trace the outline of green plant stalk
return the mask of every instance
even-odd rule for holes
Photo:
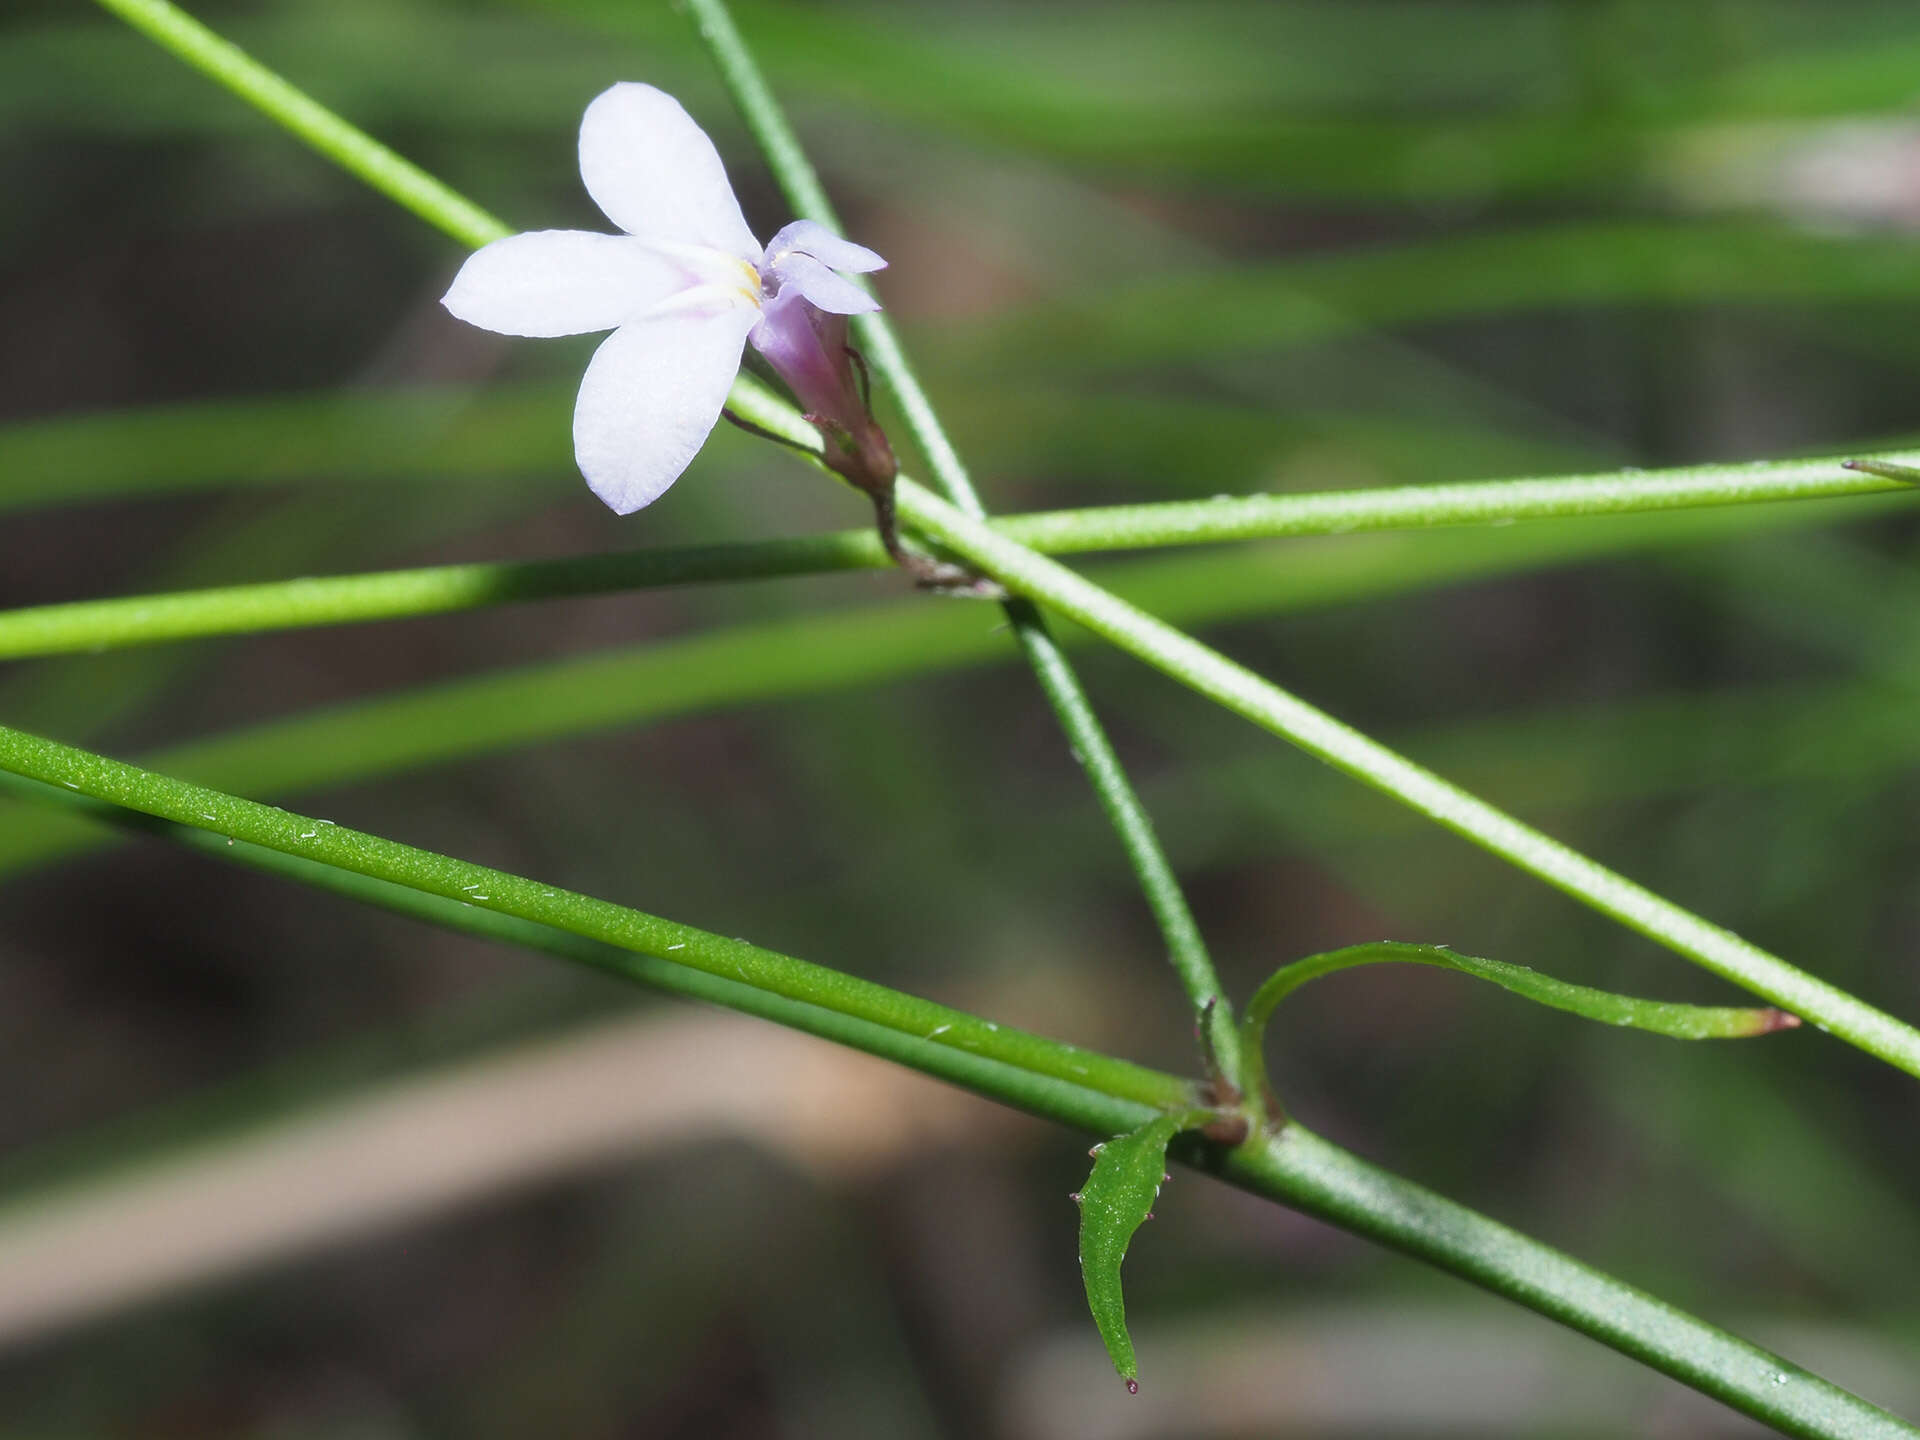
[[[1073,1052],[1053,1042],[737,940],[727,939],[615,904],[453,859],[237,797],[0,726],[0,768],[137,811],[442,896],[695,968],[786,997],[1073,1083],[1096,1085],[1114,1096],[1164,1108],[1194,1104],[1191,1087],[1158,1073],[1089,1052]]]
[[[1010,600],[1004,612],[1044,694],[1119,839],[1161,933],[1169,961],[1192,1007],[1209,1067],[1259,1104],[1246,1080],[1231,1007],[1183,891],[1145,809],[1067,657],[1036,607]],[[725,0],[687,0],[700,34],[794,213],[840,231],[843,227],[805,151],[732,19]],[[987,515],[966,468],[910,364],[886,313],[852,316],[852,326],[868,365],[893,395],[926,458],[936,483],[954,505],[977,520]]]
[[[760,579],[889,567],[893,564],[870,529],[771,540],[655,549],[534,561],[460,564],[328,577],[315,577],[0,610],[0,659],[108,649],[220,635],[406,618],[488,606],[700,582]],[[991,519],[994,530],[1043,554],[1061,554],[1298,536],[1603,515],[1908,491],[1909,483],[1842,467],[1838,459],[1697,467],[1632,475],[1589,475],[1294,495],[1269,495],[1033,513]],[[752,392],[740,405],[762,419],[777,401]]]
[[[1899,1068],[1920,1077],[1920,1032],[1627,879],[1479,799],[1053,561],[1007,539],[915,484],[900,485],[899,510],[917,528],[1018,593],[1076,622],[1198,692],[1654,941]]]
[[[1159,1106],[1039,1072],[994,1055],[960,1048],[925,1035],[782,994],[681,961],[679,950],[662,957],[402,883],[166,819],[11,772],[0,774],[0,787],[22,800],[76,812],[123,830],[153,834],[225,862],[235,863],[448,930],[553,956],[697,1002],[717,1005],[884,1058],[1008,1104],[1099,1134],[1112,1124],[1135,1125],[1160,1112]],[[1168,1096],[1191,1095],[1191,1081],[1131,1067],[1159,1078],[1149,1087]],[[1045,1041],[1060,1052],[1055,1058],[1059,1069],[1082,1063],[1079,1050]],[[1004,1026],[988,1033],[996,1049],[1002,1037],[1022,1034]],[[898,994],[904,1008],[921,1002]]]
[[[343,119],[166,0],[98,0],[103,7],[288,130],[376,190],[473,249],[512,233],[505,224]]]
[[[1394,1175],[1328,1142],[1294,1122],[1277,1134],[1263,1134],[1227,1154],[1220,1173],[1230,1182],[1455,1273],[1550,1317],[1791,1436],[1886,1440],[1920,1434],[1914,1426],[1745,1341],[1721,1333],[1661,1300],[1524,1237],[1500,1223]],[[1191,1163],[1196,1157],[1177,1140],[1171,1154]]]
[[[741,1010],[873,1053],[1100,1137],[1123,1134],[1186,1102],[1191,1082],[1112,1059],[1084,1077],[1073,1073],[1090,1053],[1042,1037],[988,1029],[977,1052],[938,1042],[922,1033],[762,989],[748,979],[680,963],[692,948],[647,954],[630,948],[640,934],[697,936],[704,954],[740,953],[754,948],[597,901],[581,928],[558,928],[507,909],[493,871],[370,836],[355,837],[348,866],[315,851],[323,830],[342,840],[354,833],[0,729],[0,769],[21,778],[10,783],[37,800],[114,816],[120,825],[159,832],[209,853],[481,938],[526,946],[691,998]],[[1831,1440],[1916,1440],[1920,1431],[1820,1378],[1292,1125],[1224,1153],[1189,1135],[1171,1153],[1234,1184],[1426,1261],[1551,1317],[1791,1435]],[[927,1002],[871,985],[891,1001],[891,1019],[914,1013]],[[486,900],[476,897],[459,876],[487,876]],[[1117,1073],[1130,1093],[1151,1092],[1155,1099],[1128,1098],[1105,1085]],[[517,877],[501,877],[555,898],[559,893]],[[228,836],[225,827],[237,819],[255,838]]]

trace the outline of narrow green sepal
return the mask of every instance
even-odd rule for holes
[[[1164,1178],[1166,1150],[1174,1136],[1201,1127],[1214,1117],[1211,1111],[1198,1110],[1160,1115],[1138,1128],[1093,1148],[1095,1164],[1084,1189],[1073,1197],[1080,1207],[1080,1260],[1089,1308],[1116,1369],[1133,1393],[1138,1389],[1135,1353],[1126,1325],[1120,1270],[1134,1233],[1148,1219]]]

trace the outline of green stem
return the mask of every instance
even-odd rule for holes
[[[503,604],[698,582],[747,580],[887,567],[892,563],[870,529],[780,539],[517,562],[476,563],[262,583],[0,610],[0,659],[168,642],[206,636],[405,618]],[[1839,459],[1691,468],[1629,476],[1596,475],[1092,508],[1001,517],[988,522],[1001,534],[1041,553],[1056,554],[1376,530],[1587,516],[1905,491],[1910,485],[1841,469]],[[756,393],[741,402],[759,415],[784,402]]]
[[[914,526],[1003,583],[1008,589],[1063,614],[1171,677],[1621,923],[1899,1068],[1920,1077],[1920,1032],[1627,879],[1504,813],[1053,561],[1007,539],[917,485],[900,485],[900,513]]]
[[[1122,1098],[984,1053],[961,1049],[924,1035],[797,999],[682,962],[678,951],[666,959],[463,900],[455,900],[401,883],[131,810],[42,781],[0,773],[0,786],[23,800],[70,810],[122,829],[153,833],[222,861],[239,864],[455,932],[551,955],[691,1000],[721,1006],[884,1058],[1016,1107],[1096,1133],[1136,1125],[1162,1110],[1142,1100]],[[1057,1069],[1083,1063],[1079,1050],[1037,1037],[1025,1037],[1059,1049]],[[1166,1074],[1155,1088],[1168,1096],[1191,1096],[1191,1082]],[[998,1037],[1019,1034],[1001,1026]]]
[[[1225,1153],[1189,1137],[1171,1153],[1238,1186],[1404,1252],[1559,1321],[1789,1434],[1828,1440],[1916,1440],[1920,1431],[1800,1368],[1321,1139],[1296,1123]],[[315,857],[305,833],[324,824],[284,814],[279,844],[229,843],[206,819],[247,803],[211,795],[217,805],[182,822],[151,818],[158,806],[131,813],[102,792],[99,758],[34,741],[21,748],[12,732],[0,731],[0,767],[34,778],[12,782],[36,799],[105,814],[120,824],[153,829],[209,853],[471,935],[531,948],[691,998],[737,1009],[902,1063],[1006,1103],[1105,1138],[1130,1131],[1173,1106],[1109,1094],[1091,1078],[1060,1079],[1057,1072],[1082,1063],[1086,1052],[1032,1035],[1024,1059],[1036,1048],[1053,1053],[1047,1074],[987,1053],[954,1048],[917,1033],[764,990],[742,980],[659,957],[442,893],[435,876],[479,871],[446,857],[391,847],[424,863],[421,888]],[[210,793],[148,775],[140,788],[190,807]],[[1165,1098],[1187,1091],[1185,1081],[1108,1060],[1132,1075],[1153,1077]],[[925,1003],[887,991],[907,1008]],[[718,946],[739,945],[691,931]],[[296,828],[289,850],[285,828]]]
[[[1035,607],[1009,602],[1004,611],[1044,694],[1119,839],[1162,936],[1168,958],[1202,1028],[1208,1062],[1245,1092],[1246,1084],[1231,1007],[1186,898],[1149,817],[1067,657]],[[726,0],[688,0],[699,32],[794,213],[839,231],[843,228],[809,159],[731,17]],[[966,468],[912,368],[886,313],[853,316],[854,334],[871,369],[894,396],[944,495],[969,516],[985,521],[987,513]]]
[[[1167,1109],[1195,1103],[1190,1085],[1170,1076],[1006,1027],[848,975],[618,905],[240,798],[0,726],[0,769],[111,804],[528,921],[747,984],[757,989],[1072,1084],[1098,1088],[1113,1096]]]
[[[1504,1226],[1344,1151],[1295,1123],[1234,1150],[1225,1159],[1223,1174],[1230,1182],[1455,1273],[1589,1336],[1791,1436],[1879,1440],[1913,1440],[1916,1427],[1800,1368]]]
[[[100,4],[188,64],[217,82],[374,189],[473,249],[512,233],[502,222],[349,123],[166,0],[99,0]]]

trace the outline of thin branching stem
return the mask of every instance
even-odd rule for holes
[[[350,123],[166,0],[98,0],[102,6],[188,64],[226,88],[373,188],[473,249],[513,232],[501,221]]]

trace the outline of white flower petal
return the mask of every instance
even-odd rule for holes
[[[550,337],[612,329],[661,302],[687,283],[681,269],[630,237],[574,231],[543,231],[518,234],[489,244],[468,258],[441,302],[455,316],[479,327],[510,335]]]
[[[763,252],[746,224],[718,154],[709,138],[673,97],[647,84],[618,83],[591,101],[582,121],[579,149],[582,178],[592,198],[616,224],[632,235],[715,248],[757,265]]]
[[[739,367],[745,336],[759,312],[742,306],[713,311],[675,313],[646,318],[620,328],[599,347],[585,373],[574,411],[574,437],[577,462],[591,489],[613,510],[624,515],[651,503],[679,477],[711,433]]]
[[[812,256],[833,269],[851,273],[865,273],[886,268],[888,262],[874,251],[844,239],[816,221],[803,219],[791,222],[777,233],[766,247],[768,256],[777,261],[790,251],[800,251]]]
[[[835,314],[856,314],[876,311],[881,308],[878,301],[852,282],[836,274],[811,256],[795,252],[778,259],[773,268],[784,286],[792,286],[818,309]]]

